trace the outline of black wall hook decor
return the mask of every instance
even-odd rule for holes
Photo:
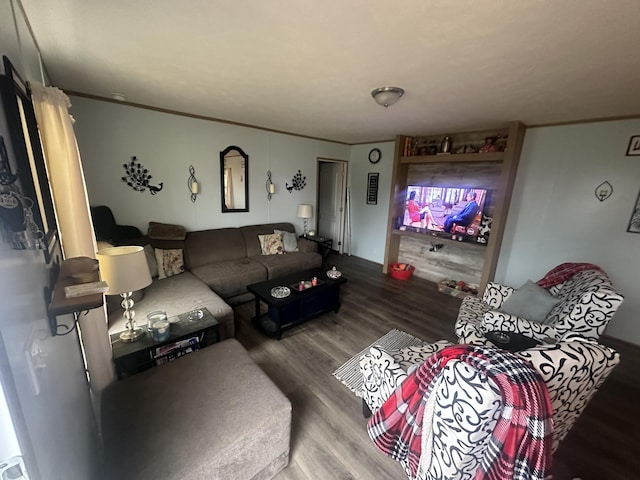
[[[144,168],[142,164],[138,161],[136,156],[133,156],[130,162],[123,164],[126,174],[126,175],[120,178],[135,191],[144,192],[147,188],[152,196],[161,191],[163,187],[163,182],[160,182],[157,187],[149,184],[152,177],[149,173],[148,169]]]
[[[607,199],[611,196],[613,192],[613,187],[607,180],[596,187],[595,191],[594,191],[596,198],[602,202]]]
[[[306,176],[302,175],[299,169],[292,179],[292,185],[285,183],[286,188],[291,194],[294,189],[299,191],[303,189],[306,185]]]

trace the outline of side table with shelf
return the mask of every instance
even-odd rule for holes
[[[181,314],[176,317],[170,317],[170,334],[168,339],[164,341],[155,341],[148,332],[139,340],[132,342],[122,342],[118,333],[110,335],[114,363],[116,367],[116,372],[119,379],[135,374],[152,367],[165,363],[185,354],[218,342],[220,338],[218,321],[206,308],[202,308],[203,318],[195,321],[189,320],[189,312]],[[186,348],[180,347],[180,341],[186,343]],[[197,341],[187,342],[195,337]],[[173,345],[177,348],[165,348]]]
[[[323,260],[323,266],[328,266],[327,262],[327,258],[332,249],[332,239],[330,238],[316,236],[302,235],[298,238],[302,238],[316,243],[318,247],[318,251],[321,255]]]

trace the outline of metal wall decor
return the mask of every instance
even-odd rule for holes
[[[192,164],[188,168],[188,170],[190,175],[188,179],[188,188],[191,195],[190,197],[193,204],[197,200],[197,196],[199,193],[199,184],[195,176],[195,170]]]
[[[272,181],[272,174],[270,170],[268,170],[267,173],[266,188],[268,201],[270,201],[274,193],[275,195],[275,186],[273,182]]]
[[[294,189],[298,191],[302,190],[306,185],[306,176],[301,175],[301,170],[299,170],[292,179],[292,185],[285,183],[286,188],[291,194]]]
[[[594,192],[596,197],[602,202],[607,199],[612,195],[613,191],[613,187],[608,181],[604,181],[604,182],[597,186]]]
[[[367,204],[371,204],[376,205],[377,203],[378,195],[379,177],[379,173],[368,173],[367,194]]]
[[[159,182],[158,186],[154,186],[149,183],[153,176],[149,174],[148,169],[144,168],[142,164],[138,161],[136,156],[132,156],[131,162],[123,164],[123,168],[125,169],[126,175],[121,178],[123,182],[127,183],[134,191],[143,192],[148,189],[150,194],[154,195],[161,191],[163,187],[163,182]]]

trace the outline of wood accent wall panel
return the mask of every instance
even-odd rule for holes
[[[403,235],[400,242],[399,261],[409,263],[416,267],[414,275],[424,279],[436,282],[446,279],[460,280],[478,285],[481,280],[484,263],[484,253],[486,247],[467,242],[456,242],[452,241],[442,242],[436,237],[427,236],[423,239]],[[435,244],[442,243],[443,247],[436,251],[430,251],[431,243]]]
[[[521,122],[512,122],[507,126],[485,131],[450,134],[454,139],[454,153],[458,145],[473,144],[488,135],[500,134],[503,138],[507,137],[505,152],[475,153],[457,153],[441,155],[406,155],[405,145],[409,138],[402,135],[397,136],[392,177],[392,193],[390,200],[383,273],[388,273],[390,262],[401,261],[414,264],[418,270],[414,275],[434,281],[439,281],[446,278],[465,281],[479,284],[479,292],[483,291],[488,281],[493,280],[497,263],[526,127]],[[408,185],[429,185],[475,187],[490,190],[485,205],[484,214],[493,218],[491,234],[487,245],[463,242],[407,231],[398,230],[398,219],[404,216],[406,189]],[[448,255],[426,255],[425,251],[430,254],[442,253],[442,249],[437,252],[430,252],[431,243],[442,243]],[[442,138],[442,134],[424,137],[428,140]]]

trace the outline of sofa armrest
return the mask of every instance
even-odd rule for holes
[[[407,377],[407,373],[393,357],[381,347],[374,346],[370,348],[369,352],[363,355],[360,360],[360,370],[363,376],[362,397],[372,412],[378,409],[389,397],[393,392]]]
[[[298,250],[303,253],[310,253],[317,252],[318,250],[317,245],[315,242],[302,238],[298,238]]]
[[[493,282],[489,282],[486,287],[483,293],[482,301],[490,307],[495,309],[500,308],[507,299],[515,290],[514,288],[497,283]]]
[[[473,343],[466,339],[473,336],[476,331],[480,328],[484,314],[492,308],[490,307],[479,298],[472,296],[465,296],[460,305],[454,329],[454,331],[460,343]]]
[[[547,338],[558,339],[557,331],[551,326],[529,320],[513,315],[493,310],[485,313],[482,321],[481,330],[484,333],[491,331],[501,331],[518,333],[542,342]]]
[[[377,345],[370,348],[368,352],[361,357],[360,364],[360,369],[363,376],[363,382],[362,397],[372,412],[380,407],[407,377],[407,373],[412,371],[434,353],[452,344],[446,341],[442,340],[434,343],[406,347],[398,350],[388,351]]]

